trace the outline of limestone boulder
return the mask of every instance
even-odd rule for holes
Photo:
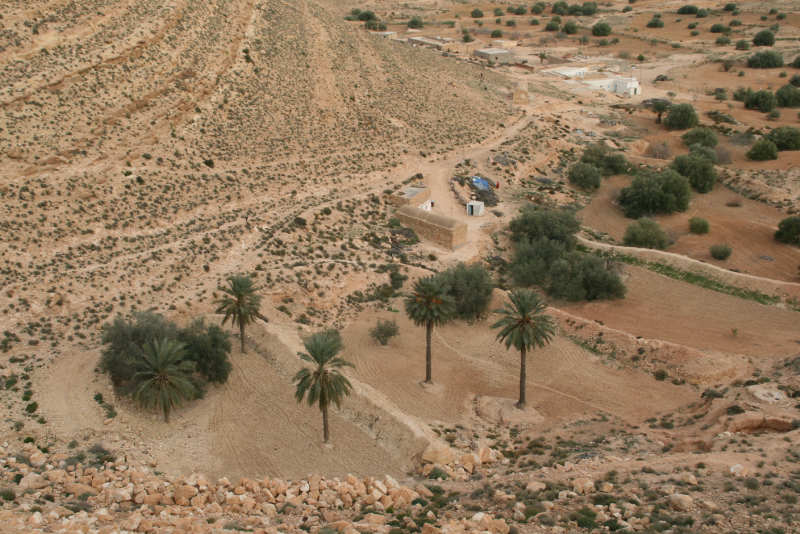
[[[585,478],[578,478],[571,482],[573,490],[578,494],[594,493],[596,490],[594,483],[591,479]]]
[[[668,497],[668,501],[670,505],[674,510],[681,511],[690,511],[693,506],[693,500],[690,496],[681,494],[673,494]]]
[[[422,456],[422,461],[431,464],[440,464],[444,465],[452,463],[454,459],[453,452],[450,447],[444,447],[444,448],[426,451]]]

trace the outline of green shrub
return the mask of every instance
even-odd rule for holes
[[[696,22],[692,22],[687,25],[688,29],[693,30],[698,26],[698,23]]]
[[[566,23],[565,23],[563,27],[562,31],[567,34],[570,35],[576,34],[578,31],[578,27],[576,22],[574,21],[570,21]]]
[[[527,288],[533,285],[545,285],[549,275],[550,270],[555,262],[564,256],[568,249],[565,243],[557,240],[542,237],[528,242],[523,242],[518,245],[509,270],[516,283]]]
[[[750,49],[750,43],[746,40],[742,39],[738,41],[737,42],[735,46],[736,50],[745,51]]]
[[[753,39],[753,44],[756,46],[773,46],[775,43],[775,36],[773,32],[769,30],[765,29],[756,34]]]
[[[665,381],[668,377],[669,376],[667,371],[663,369],[661,369],[653,373],[654,376],[656,380],[661,381]]]
[[[727,260],[731,256],[732,252],[732,247],[728,244],[715,244],[710,247],[710,252],[712,257],[717,260],[722,261]]]
[[[543,237],[563,243],[568,252],[575,247],[576,239],[574,235],[580,230],[580,223],[576,218],[573,211],[558,211],[541,209],[537,210],[534,206],[521,209],[521,214],[508,223],[512,241],[517,243],[524,242],[532,242]]]
[[[637,219],[641,217],[657,214],[668,214],[677,211],[685,211],[688,207],[691,194],[691,189],[688,179],[677,172],[671,169],[658,173],[642,173],[633,179],[630,186],[622,189],[618,197],[617,201],[622,207],[626,217]]]
[[[790,65],[794,68],[800,69],[800,55],[798,55],[793,61]]]
[[[600,187],[602,180],[602,175],[599,169],[589,164],[581,162],[577,162],[569,169],[568,178],[570,182],[584,189],[596,189]]]
[[[468,320],[479,318],[486,310],[491,300],[494,284],[489,272],[482,264],[478,263],[469,266],[463,263],[458,263],[457,265],[437,275],[448,288],[448,293],[455,301],[456,316]]]
[[[592,28],[592,34],[595,36],[604,37],[610,35],[612,31],[612,27],[608,23],[604,22],[597,22]]]
[[[399,327],[395,320],[381,320],[379,319],[374,327],[369,330],[369,335],[382,346],[386,346],[392,337],[399,335]]]
[[[699,10],[697,6],[689,4],[680,7],[677,11],[678,14],[697,14]]]
[[[789,83],[794,86],[796,87],[800,87],[800,74],[795,74],[790,78]]]
[[[540,23],[539,19],[535,18],[531,18],[530,21],[530,25],[534,26],[538,26]]]
[[[472,18],[483,18],[485,13],[481,10],[477,8],[476,8],[472,10],[471,15]]]
[[[491,33],[491,38],[501,38],[503,35],[502,30],[498,29],[494,29]]]
[[[728,24],[732,27],[736,27],[741,26],[743,25],[742,21],[737,19],[734,19]]]
[[[701,33],[697,30],[694,30],[690,32],[690,36],[695,37],[699,35]]]
[[[690,228],[690,232],[694,234],[701,235],[709,233],[709,223],[706,219],[699,217],[692,217],[689,222]]]
[[[549,282],[546,288],[548,295],[554,298],[576,301],[585,300],[591,301],[605,299],[623,298],[625,294],[625,287],[618,275],[606,269],[602,260],[594,255],[575,251],[568,253],[553,263],[548,274]]]
[[[544,31],[550,32],[554,32],[560,30],[560,26],[558,22],[552,20],[547,23],[547,24],[544,29]]]
[[[519,16],[524,15],[527,13],[527,8],[526,8],[523,6],[519,6],[514,10],[514,14]]]
[[[735,3],[729,3],[724,6],[723,10],[728,12],[736,10],[737,6]]]
[[[712,33],[724,33],[728,28],[725,24],[719,23],[715,23],[710,27],[709,31]]]
[[[717,154],[715,150],[698,144],[690,145],[690,155],[701,158],[705,159],[713,164],[717,164]]]
[[[749,159],[758,161],[773,160],[778,159],[778,153],[776,145],[772,142],[765,139],[757,141],[745,155]]]
[[[773,109],[767,113],[767,119],[772,121],[776,121],[781,117],[781,113],[778,109]]]
[[[648,218],[641,218],[636,222],[631,224],[627,227],[623,242],[625,246],[644,248],[658,249],[663,250],[669,246],[669,240],[665,232],[657,222]]]
[[[709,128],[699,127],[688,131],[681,136],[681,138],[687,146],[690,146],[696,144],[711,148],[717,146],[718,140],[716,133]]]
[[[772,130],[763,137],[765,139],[775,144],[778,151],[783,151],[800,150],[800,129],[789,126],[781,126]]]
[[[427,478],[433,480],[440,479],[447,480],[450,478],[445,471],[440,468],[436,467],[429,473]]]
[[[748,56],[747,65],[750,68],[765,69],[776,68],[784,67],[784,61],[782,56],[778,51],[771,50],[757,52],[749,57]]]
[[[778,107],[787,108],[796,108],[800,107],[800,89],[792,84],[787,84],[778,89],[775,94]]]
[[[176,337],[178,341],[184,344],[184,350],[186,355],[184,359],[195,363],[195,371],[205,378],[209,383],[222,384],[226,383],[232,370],[232,365],[228,358],[232,348],[230,333],[215,324],[206,324],[203,318],[197,318],[182,329],[178,329]]]
[[[693,106],[688,103],[683,103],[671,107],[665,120],[664,119],[664,124],[671,129],[685,129],[692,128],[698,125],[699,121],[699,118]]]
[[[413,16],[408,23],[408,27],[414,29],[422,29],[424,25],[423,24],[421,17],[417,16]]]
[[[711,191],[717,180],[717,173],[713,163],[707,159],[694,154],[685,154],[675,158],[669,167],[688,179],[691,186],[695,188],[701,193],[707,193]]]
[[[589,145],[581,156],[580,162],[592,165],[598,169],[603,176],[609,176],[626,173],[629,169],[630,165],[622,153],[610,150],[604,146],[600,145]]]
[[[783,219],[779,224],[774,236],[777,241],[788,244],[800,245],[800,216],[795,215]]]
[[[753,91],[748,93],[744,100],[745,109],[757,109],[762,112],[767,113],[777,107],[777,98],[773,92],[766,90],[759,91]]]
[[[725,36],[721,36],[716,39],[715,44],[719,46],[725,46],[730,44],[731,43],[731,39],[729,37]]]
[[[696,14],[696,17],[699,18],[704,18],[708,17],[708,11],[705,9],[699,9]]]
[[[11,501],[15,500],[16,496],[15,492],[13,490],[9,489],[2,489],[4,490],[0,490],[0,497],[5,501]]]
[[[651,28],[661,28],[665,26],[665,23],[659,18],[652,18],[646,25],[646,27]]]

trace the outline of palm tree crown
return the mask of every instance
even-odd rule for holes
[[[517,407],[523,407],[526,403],[525,387],[526,383],[526,354],[528,349],[542,348],[551,341],[554,330],[552,319],[549,315],[544,314],[547,304],[535,291],[524,289],[513,291],[509,294],[510,303],[504,303],[503,307],[494,312],[502,316],[491,328],[501,328],[496,339],[503,342],[507,349],[513,347],[520,351],[521,358],[520,379],[520,398]]]
[[[408,316],[416,325],[426,327],[426,383],[432,383],[432,374],[431,337],[434,326],[441,326],[450,320],[456,311],[454,299],[448,293],[448,288],[440,279],[433,276],[424,278],[418,279],[413,285],[413,293],[405,299],[405,309]]]
[[[343,348],[340,337],[338,332],[334,330],[315,333],[303,341],[308,353],[299,353],[300,359],[312,365],[298,371],[292,381],[296,383],[296,390],[295,395],[297,402],[302,402],[305,397],[309,405],[318,404],[323,416],[324,442],[329,442],[328,409],[331,403],[335,404],[339,409],[345,396],[350,394],[352,386],[348,379],[340,373],[339,369],[353,365],[337,355]]]
[[[218,306],[216,313],[224,314],[223,325],[231,318],[231,323],[240,327],[241,346],[242,352],[245,352],[245,326],[254,322],[260,315],[260,305],[262,296],[255,293],[261,288],[255,287],[252,277],[242,274],[238,274],[227,277],[228,287],[219,287],[218,289],[227,295],[213,302]]]
[[[145,348],[138,371],[133,377],[133,381],[138,384],[133,396],[134,401],[142,408],[151,411],[160,408],[163,412],[165,422],[169,422],[170,411],[174,408],[180,407],[184,400],[190,400],[196,397],[198,390],[190,378],[195,366],[194,362],[183,359],[185,355],[183,344],[176,341],[164,339],[160,342],[155,340]]]

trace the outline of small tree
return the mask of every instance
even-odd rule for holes
[[[547,24],[544,29],[544,31],[550,32],[554,32],[559,31],[560,27],[559,23],[553,20],[552,20],[547,23]]]
[[[718,138],[714,131],[709,128],[699,127],[688,131],[681,136],[681,138],[687,146],[698,144],[706,147],[713,148],[718,144]]]
[[[699,118],[693,106],[689,102],[672,106],[665,120],[665,125],[672,129],[685,129],[692,128],[698,125],[699,121]]]
[[[775,43],[775,36],[773,32],[766,29],[759,32],[754,36],[753,41],[754,46],[773,46]]]
[[[536,292],[524,289],[511,292],[509,296],[510,302],[504,304],[502,308],[494,312],[502,316],[491,328],[501,328],[497,336],[497,340],[505,344],[507,349],[513,347],[520,352],[520,376],[519,399],[516,406],[521,409],[526,406],[526,358],[528,349],[544,348],[551,340],[555,330],[552,322],[552,318],[544,313],[547,307],[546,303]]]
[[[484,16],[484,12],[478,8],[474,8],[471,13],[471,17],[476,19],[479,18],[483,18]]]
[[[684,211],[688,208],[691,191],[689,180],[672,169],[652,174],[642,172],[633,179],[630,186],[622,189],[617,199],[618,204],[622,207],[626,217],[637,219],[641,217],[656,214],[668,214],[677,211]]]
[[[690,232],[694,234],[701,235],[709,233],[709,223],[706,219],[699,217],[692,217],[689,222],[690,228]]]
[[[600,187],[602,180],[602,174],[595,166],[586,163],[577,162],[569,169],[568,178],[570,182],[584,189],[596,189]]]
[[[207,325],[202,317],[193,321],[186,327],[178,331],[177,340],[184,345],[185,359],[195,363],[195,371],[203,376],[211,383],[220,384],[226,383],[232,369],[232,365],[228,358],[231,351],[232,346],[230,333],[216,325]]]
[[[717,173],[713,163],[707,159],[694,154],[685,154],[675,158],[669,167],[688,179],[691,186],[695,187],[700,193],[707,193],[711,191],[717,180]]]
[[[383,320],[379,319],[374,327],[369,330],[369,335],[382,346],[387,346],[390,339],[398,335],[399,333],[399,327],[395,320]]]
[[[194,370],[194,363],[186,360],[182,344],[174,340],[153,340],[146,348],[138,365],[138,370],[133,379],[137,386],[132,399],[143,409],[153,411],[160,408],[163,413],[165,423],[169,423],[171,409],[180,407],[184,401],[194,399],[199,392],[190,379],[191,374]]]
[[[699,10],[697,6],[689,4],[680,7],[677,11],[678,14],[697,14]]]
[[[555,210],[537,209],[533,207],[526,207],[521,210],[521,214],[510,221],[509,226],[512,241],[517,243],[524,242],[532,242],[541,238],[551,239],[563,243],[568,251],[575,247],[576,239],[574,235],[580,230],[580,224],[573,212],[567,211],[560,212]]]
[[[800,216],[795,215],[783,219],[779,224],[778,229],[775,233],[774,236],[777,241],[788,244],[800,245]]]
[[[582,155],[580,161],[594,166],[605,176],[609,176],[626,173],[630,166],[624,155],[620,152],[612,151],[602,145],[594,144],[588,146]]]
[[[749,68],[762,69],[779,68],[784,66],[784,61],[782,56],[778,51],[770,50],[757,52],[749,57],[748,56],[747,65]]]
[[[762,112],[767,113],[773,110],[777,107],[777,98],[773,92],[766,90],[759,91],[752,91],[748,92],[744,99],[745,108],[750,109],[757,109]]]
[[[498,29],[494,29],[491,33],[491,38],[501,38],[503,35],[502,30]]]
[[[772,142],[766,139],[762,139],[757,141],[745,155],[749,159],[757,161],[774,160],[778,158],[778,151],[776,145]]]
[[[424,25],[422,20],[421,17],[417,16],[413,16],[408,23],[408,27],[412,29],[422,29]]]
[[[770,131],[764,138],[769,141],[775,144],[778,151],[785,151],[800,150],[800,129],[789,126],[781,126]]]
[[[778,107],[787,108],[796,108],[800,107],[800,89],[791,84],[787,84],[778,89],[775,94]]]
[[[669,110],[671,106],[671,102],[661,99],[654,99],[651,106],[651,111],[657,114],[656,124],[660,124],[662,120],[662,115]]]
[[[627,227],[623,242],[625,246],[665,250],[669,245],[669,240],[665,232],[657,222],[648,218],[641,218],[635,223],[631,224]]]
[[[720,261],[725,261],[731,256],[733,248],[728,244],[715,244],[710,247],[710,253],[713,258]]]
[[[353,387],[348,379],[341,374],[340,370],[346,367],[355,367],[350,363],[336,355],[343,349],[340,336],[337,330],[319,332],[310,336],[303,341],[307,353],[298,353],[302,361],[310,363],[312,367],[305,367],[296,373],[293,380],[296,386],[295,397],[298,403],[306,398],[309,406],[317,404],[323,416],[323,428],[324,442],[329,443],[329,432],[328,411],[331,404],[335,404],[339,409],[345,396],[349,396]]]
[[[242,353],[246,352],[245,347],[245,327],[255,322],[257,318],[261,318],[260,307],[262,296],[257,294],[260,288],[256,287],[251,277],[243,274],[237,274],[227,277],[228,287],[218,287],[218,290],[227,295],[213,302],[218,306],[216,313],[224,315],[222,323],[223,327],[230,318],[232,325],[239,325]]]
[[[592,34],[595,36],[602,37],[609,36],[612,31],[611,25],[605,22],[597,22],[592,28]]]
[[[660,18],[654,18],[647,22],[646,27],[649,28],[662,28],[666,25],[665,24]]]
[[[478,263],[469,266],[463,263],[458,263],[457,265],[439,274],[442,284],[449,288],[447,292],[454,302],[455,306],[454,316],[463,319],[470,320],[478,318],[485,312],[491,300],[494,284],[489,272],[482,264]]]
[[[425,383],[432,384],[432,358],[431,351],[433,326],[441,326],[449,322],[455,311],[455,306],[452,298],[448,294],[448,287],[444,285],[440,279],[431,276],[417,280],[414,284],[412,294],[405,299],[405,309],[408,316],[417,326],[424,326],[426,330],[426,374]]]
[[[565,23],[563,27],[563,32],[567,34],[568,35],[572,35],[577,33],[578,31],[578,27],[576,22],[574,21],[570,21],[566,23]]]
[[[745,51],[750,49],[750,44],[747,40],[743,39],[737,41],[735,46],[736,50],[743,51]]]

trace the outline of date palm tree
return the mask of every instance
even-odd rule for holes
[[[355,367],[350,363],[336,355],[344,348],[337,330],[331,330],[316,333],[304,340],[304,347],[308,353],[299,353],[300,358],[312,365],[302,369],[295,374],[293,381],[296,385],[295,399],[301,403],[305,397],[309,405],[317,404],[323,416],[323,426],[324,442],[329,443],[329,427],[328,412],[331,402],[339,409],[344,397],[350,394],[352,386],[348,379],[338,371],[345,367]]]
[[[189,377],[195,368],[195,363],[185,359],[184,345],[174,340],[165,339],[161,341],[155,340],[144,349],[138,371],[133,376],[134,383],[138,384],[134,392],[133,399],[142,409],[153,411],[160,408],[164,416],[164,422],[169,423],[170,410],[181,406],[184,400],[193,400],[197,395],[199,391]]]
[[[227,295],[213,302],[218,306],[216,313],[224,314],[223,325],[230,319],[232,324],[240,326],[241,350],[245,353],[245,326],[254,322],[258,318],[262,318],[260,311],[261,296],[256,293],[260,288],[256,287],[251,277],[244,274],[237,274],[227,277],[228,287],[218,287],[218,289]]]
[[[405,310],[409,318],[418,326],[426,326],[426,384],[432,384],[432,368],[431,339],[434,326],[442,326],[452,318],[455,312],[455,304],[453,298],[448,295],[448,288],[441,279],[433,276],[419,279],[414,283],[412,294],[405,299]]]
[[[542,348],[551,341],[554,330],[552,318],[544,313],[546,302],[534,291],[526,289],[512,291],[509,295],[510,302],[504,303],[503,307],[494,312],[502,316],[491,328],[501,328],[496,339],[504,343],[507,349],[513,347],[520,351],[520,380],[518,408],[524,408],[526,404],[526,358],[528,349]]]

